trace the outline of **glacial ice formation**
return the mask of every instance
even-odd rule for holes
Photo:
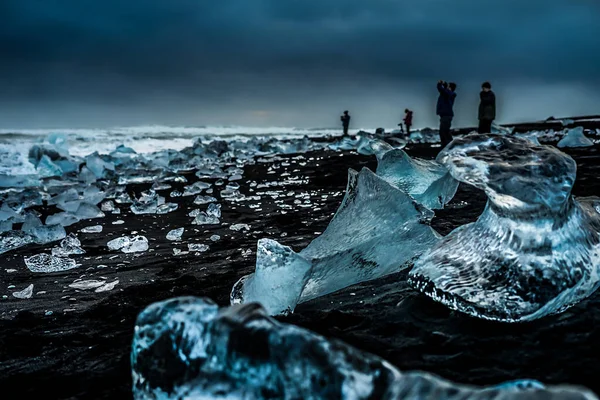
[[[340,341],[326,339],[307,330],[291,325],[283,324],[269,317],[264,309],[255,303],[241,305],[220,309],[212,300],[190,297],[179,297],[150,305],[137,317],[131,353],[134,400],[266,399],[347,400],[375,399],[390,400],[412,399],[427,400],[503,400],[514,399],[593,400],[597,397],[586,388],[566,386],[547,386],[535,381],[517,381],[489,387],[478,387],[455,384],[434,375],[422,372],[403,373],[381,358],[360,351]]]
[[[584,127],[577,127],[569,130],[565,136],[558,142],[557,147],[561,148],[580,147],[589,147],[594,145],[593,141],[588,138],[584,135]]]
[[[374,279],[399,271],[415,258],[438,242],[440,236],[427,224],[434,212],[421,206],[401,190],[391,185],[365,167],[360,173],[350,169],[346,195],[326,230],[307,247],[297,254],[290,249],[273,241],[260,241],[257,253],[256,273],[242,278],[234,285],[231,295],[232,304],[256,301],[266,305],[269,312],[276,314],[286,310],[292,311],[297,303],[319,297],[357,283]],[[286,275],[299,277],[292,280],[286,279]],[[284,303],[277,303],[276,299],[282,299]]]
[[[417,261],[409,276],[409,283],[434,299],[452,308],[481,318],[511,322],[531,320],[562,311],[590,295],[599,286],[600,199],[596,198],[573,200],[571,191],[576,175],[576,164],[569,156],[552,147],[535,145],[526,139],[493,135],[471,135],[455,140],[438,155],[438,160],[446,166],[455,178],[485,191],[488,201],[485,210],[476,222],[457,228]]]
[[[386,152],[378,158],[378,163],[376,174],[391,184],[414,197],[421,204],[431,209],[440,209],[452,199],[456,193],[459,183],[453,178],[445,167],[436,161],[430,160],[425,160],[409,157],[402,149],[394,149]]]

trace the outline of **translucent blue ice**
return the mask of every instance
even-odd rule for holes
[[[557,145],[559,148],[580,147],[589,147],[594,145],[593,141],[588,138],[584,135],[584,127],[576,127],[568,130],[566,135],[559,141]]]

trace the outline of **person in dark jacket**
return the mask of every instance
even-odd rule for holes
[[[351,116],[350,116],[348,111],[346,110],[340,118],[342,122],[343,126],[343,135],[346,136],[348,135],[349,124],[350,122]]]
[[[411,110],[407,109],[405,109],[405,116],[403,120],[406,127],[406,134],[409,135],[410,135],[410,131],[412,124],[413,113]]]
[[[479,124],[478,133],[491,133],[491,127],[492,123],[496,116],[496,101],[494,92],[491,89],[491,84],[488,82],[484,82],[482,85],[482,90],[480,93],[480,101],[478,113]]]
[[[457,95],[455,91],[457,86],[452,82],[448,84],[444,81],[440,80],[437,85],[437,87],[439,94],[437,105],[436,113],[440,118],[440,126],[439,131],[442,148],[444,147],[453,140],[450,130],[454,114],[453,109],[454,102]]]

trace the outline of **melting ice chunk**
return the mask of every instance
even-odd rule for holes
[[[30,284],[29,286],[22,290],[21,291],[13,292],[12,295],[17,298],[22,299],[27,299],[32,298],[34,285]]]
[[[25,232],[10,230],[12,231],[2,232],[0,234],[0,254],[7,252],[34,242],[35,238],[31,235]]]
[[[333,342],[302,328],[281,323],[267,316],[265,310],[255,303],[221,309],[211,300],[191,297],[179,297],[150,305],[137,317],[131,353],[134,399],[257,399],[365,400],[370,399],[395,400],[408,399],[431,400],[521,400],[543,399],[566,400],[593,400],[598,398],[586,388],[563,386],[545,386],[539,383],[521,385],[512,383],[484,388],[455,384],[430,374],[419,372],[403,373],[381,358],[360,351],[340,341]],[[167,361],[178,368],[165,368]]]
[[[84,254],[85,252],[81,247],[81,243],[75,235],[72,233],[60,242],[60,247],[56,247],[52,249],[52,255],[59,257],[66,257],[73,254]]]
[[[247,224],[232,224],[229,228],[230,230],[237,231],[243,230],[248,231],[250,230],[250,226]]]
[[[181,240],[182,236],[184,232],[184,228],[180,228],[172,230],[166,235],[167,240],[176,241]]]
[[[200,181],[198,181],[191,185],[187,186],[184,187],[184,191],[182,195],[183,196],[185,197],[194,195],[198,195],[202,190],[210,188],[211,186],[210,184]]]
[[[209,203],[213,203],[217,201],[217,199],[213,197],[209,196],[204,196],[200,195],[196,197],[194,201],[194,204],[199,205],[201,205]]]
[[[77,281],[70,284],[68,286],[75,289],[82,290],[88,290],[95,289],[105,284],[105,280],[83,280],[81,281]]]
[[[66,237],[66,232],[62,226],[58,225],[48,225],[44,226],[38,226],[28,229],[27,233],[33,236],[35,242],[39,244],[44,244],[48,243],[62,239]]]
[[[80,231],[80,232],[85,233],[100,233],[103,231],[103,227],[101,225],[97,225],[95,226],[91,226],[82,228]]]
[[[79,222],[79,218],[69,213],[64,212],[58,213],[50,215],[46,218],[46,225],[59,225],[64,227],[72,225]]]
[[[97,288],[96,288],[95,292],[97,293],[109,291],[113,290],[119,282],[119,280],[115,280],[115,281],[109,283],[105,283],[105,284]]]
[[[593,141],[588,138],[584,135],[584,127],[577,127],[569,130],[568,131],[565,137],[558,142],[557,147],[561,148],[580,147],[589,147],[594,145]]]
[[[199,252],[207,252],[205,251],[209,250],[209,246],[204,244],[197,244],[192,243],[188,244],[188,249],[191,253],[192,251]]]
[[[209,216],[206,212],[199,211],[192,222],[192,224],[197,225],[212,225],[219,224],[220,220],[216,217],[212,216]]]
[[[486,209],[476,222],[456,229],[417,261],[409,276],[409,283],[434,299],[452,308],[481,318],[511,322],[530,320],[563,310],[591,294],[598,286],[598,269],[600,265],[600,216],[595,208],[600,203],[600,199],[582,199],[575,201],[570,195],[576,173],[576,164],[569,156],[550,146],[538,146],[527,140],[509,136],[485,135],[471,135],[455,140],[438,155],[438,160],[445,164],[455,178],[485,191],[488,197]]]
[[[126,236],[112,240],[107,243],[109,250],[120,250],[124,253],[128,253],[143,252],[149,249],[148,240],[144,236],[140,236],[130,237]]]
[[[74,260],[68,258],[58,257],[44,253],[24,258],[25,263],[29,270],[38,273],[46,273],[66,271],[77,267],[78,266]]]

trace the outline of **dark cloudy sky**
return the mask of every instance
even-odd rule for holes
[[[594,0],[0,0],[0,128],[33,127],[80,127],[149,124],[192,125],[337,126],[341,110],[349,109],[357,126],[394,126],[406,106],[415,110],[415,123],[420,126],[435,124],[436,81],[441,78],[459,83],[456,125],[474,125],[479,87],[482,81],[491,80],[498,97],[499,122],[508,122],[600,112],[600,1]]]

